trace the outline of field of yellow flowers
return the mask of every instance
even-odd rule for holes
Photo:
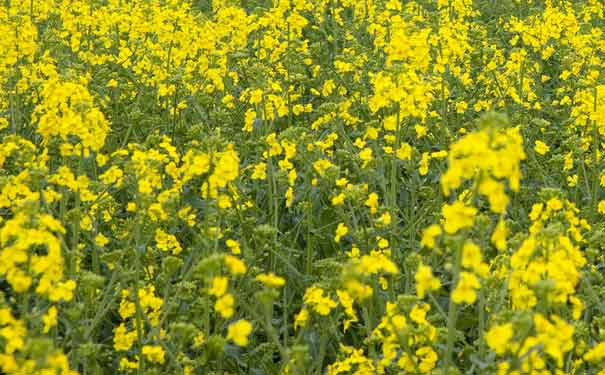
[[[5,375],[180,375],[499,374],[605,374],[605,3],[601,0],[5,0],[0,3],[0,374]]]

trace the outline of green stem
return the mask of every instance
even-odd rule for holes
[[[274,228],[274,232],[273,241],[274,249],[277,249],[277,235],[279,218],[278,209],[277,182],[275,177],[276,173],[271,159],[269,159],[267,163],[268,173],[268,180],[269,186],[268,193],[271,223]],[[270,252],[270,268],[272,272],[276,272],[276,260],[273,252]]]
[[[597,217],[598,213],[598,189],[600,176],[599,175],[599,169],[597,168],[598,158],[598,150],[599,146],[598,137],[598,131],[597,127],[596,120],[593,120],[593,127],[592,131],[593,141],[592,139],[593,147],[593,162],[592,169],[594,172],[594,177],[592,193],[592,209],[594,217]],[[596,114],[597,108],[597,89],[595,85],[594,90],[594,111]]]
[[[142,351],[143,329],[142,325],[143,321],[143,313],[139,298],[139,288],[141,275],[142,271],[140,255],[141,232],[142,222],[141,218],[143,214],[139,213],[137,217],[137,223],[135,229],[134,237],[135,267],[135,285],[133,289],[135,306],[136,310],[135,315],[135,324],[137,335],[137,351],[139,359],[138,364],[137,374],[140,375],[145,373],[144,362]],[[137,207],[141,207],[141,200],[137,198]]]
[[[78,187],[75,193],[75,209],[76,216],[73,220],[72,229],[72,249],[70,258],[69,263],[69,272],[70,278],[74,278],[76,271],[76,267],[78,255],[79,251],[78,246],[80,239],[80,224],[81,216],[80,212],[81,208],[81,203],[80,188]],[[83,163],[82,161],[84,157],[83,150],[78,162],[78,173],[77,177],[83,174]]]
[[[313,258],[313,250],[311,234],[312,218],[313,205],[311,201],[307,201],[306,204],[306,219],[307,223],[306,244],[306,275],[311,275]]]
[[[264,327],[270,338],[275,344],[279,351],[282,358],[282,363],[289,363],[289,356],[287,351],[285,347],[281,343],[278,336],[276,331],[271,322],[273,313],[273,309],[272,307],[273,301],[270,301],[270,303],[263,303],[263,307],[264,319],[260,321],[263,322]]]
[[[327,344],[327,338],[326,334],[322,331],[320,334],[320,342],[319,355],[319,359],[316,365],[317,367],[317,374],[321,374],[322,372],[323,362],[326,354]]]
[[[444,311],[442,307],[433,294],[429,291],[427,293],[429,297],[438,311],[440,315],[444,320],[445,321],[447,321],[448,317],[447,313]]]
[[[393,153],[391,160],[390,187],[389,203],[391,214],[392,221],[397,217],[397,193],[398,171],[397,164],[398,166],[398,161],[395,155]],[[401,140],[400,117],[400,109],[398,105],[396,119],[397,123],[396,128],[396,135],[395,150],[399,149]],[[390,237],[391,246],[394,246],[395,234],[391,230],[391,239]]]
[[[485,342],[483,338],[485,330],[485,297],[483,289],[480,289],[479,294],[478,316],[479,324],[479,343],[480,347],[479,348],[480,358],[483,358],[485,353]]]
[[[448,313],[448,324],[447,343],[445,357],[444,374],[448,375],[450,365],[452,362],[452,356],[454,345],[457,316],[457,304],[454,302],[450,293]],[[461,256],[460,246],[456,247],[454,257],[452,291],[454,290],[459,280]]]

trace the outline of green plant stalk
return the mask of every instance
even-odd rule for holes
[[[92,269],[95,274],[101,274],[100,270],[99,251],[99,247],[96,242],[94,238],[92,240]]]
[[[447,327],[448,331],[447,336],[447,343],[444,360],[444,374],[448,375],[450,366],[452,362],[452,356],[455,337],[455,333],[458,309],[456,303],[454,302],[450,293],[448,312],[448,318]],[[452,291],[455,289],[459,281],[461,257],[461,251],[460,246],[456,247],[454,256],[453,273],[453,278]]]
[[[398,171],[397,167],[398,161],[395,154],[393,154],[391,160],[390,185],[390,189],[389,202],[391,214],[391,219],[394,220],[397,216],[397,203],[396,199],[397,193]],[[400,114],[400,109],[398,105],[396,119],[397,123],[396,130],[396,135],[395,150],[399,149],[401,141]],[[395,234],[391,231],[391,239],[390,237],[391,246],[393,246],[393,242],[395,238]]]
[[[592,126],[593,160],[592,170],[594,171],[594,177],[592,193],[592,209],[594,217],[598,217],[598,189],[600,176],[599,175],[599,171],[597,167],[598,159],[598,150],[599,146],[598,137],[598,131],[597,127],[596,120],[593,120]],[[598,104],[597,95],[597,88],[595,85],[594,90],[594,95],[593,109],[596,114],[597,111],[597,102]]]
[[[447,109],[448,111],[447,104],[447,100],[445,92],[445,72],[442,77],[441,84],[441,96],[442,106],[441,110],[442,122],[444,132],[447,128],[448,123],[447,122]],[[441,45],[440,48],[441,50]]]
[[[317,368],[316,372],[318,375],[322,373],[322,367],[324,359],[326,355],[327,343],[327,337],[323,330],[320,334],[320,342],[319,359],[316,364]]]
[[[141,263],[138,252],[140,251],[135,246],[135,285],[134,298],[136,310],[135,317],[135,323],[137,335],[137,350],[139,358],[137,373],[138,375],[144,374],[144,362],[142,354],[142,323],[143,319],[142,314],[142,310],[138,294],[138,285],[139,287],[141,269],[140,264]]]
[[[410,190],[408,206],[409,210],[409,245],[411,247],[415,250],[417,250],[415,246],[413,248],[411,244],[414,244],[416,235],[416,208],[415,210],[416,202],[416,186],[412,186]],[[414,170],[409,161],[408,162],[408,171],[409,175],[417,177],[418,172]],[[418,180],[415,177],[414,180]]]
[[[479,324],[479,349],[480,357],[483,358],[485,354],[485,343],[484,339],[485,325],[485,297],[483,289],[480,289],[479,292],[478,316]]]
[[[288,119],[288,127],[292,127],[292,106],[290,90],[291,89],[290,74],[289,68],[290,66],[290,53],[291,35],[290,24],[288,21],[287,28],[287,37],[286,58],[288,59],[288,63],[286,65],[287,71],[286,69],[287,74],[286,87],[287,93]]]
[[[210,299],[206,297],[206,305],[204,311],[204,328],[206,337],[209,337],[211,332],[210,327],[210,312],[211,306]],[[209,213],[209,209],[208,205],[204,205],[204,214],[203,212],[204,221],[206,227],[210,227]],[[207,256],[207,254],[202,254],[202,256]]]
[[[264,327],[272,341],[274,342],[278,349],[282,358],[282,362],[289,363],[289,356],[287,351],[280,341],[276,331],[271,323],[271,319],[273,314],[273,310],[272,306],[273,300],[270,304],[263,304],[263,312],[264,316],[262,320]]]
[[[519,84],[518,91],[519,99],[522,100],[523,98],[523,90],[524,78],[524,74],[525,70],[524,69],[524,64],[522,60],[520,64],[519,80]]]
[[[80,239],[80,226],[81,214],[80,216],[81,202],[80,190],[78,186],[75,196],[75,211],[77,215],[72,225],[72,246],[71,255],[69,261],[69,271],[70,279],[74,277],[76,270],[76,266],[78,254],[79,251],[78,246]],[[83,175],[83,165],[82,161],[84,157],[82,149],[80,157],[78,161],[78,176]]]
[[[275,177],[275,173],[273,164],[271,159],[269,159],[267,164],[268,172],[268,181],[269,185],[268,194],[271,222],[275,230],[274,231],[273,241],[274,251],[277,247],[277,235],[279,218],[278,209],[277,183]],[[276,258],[272,250],[269,255],[270,257],[270,268],[272,272],[276,272]]]
[[[287,305],[288,307],[287,298],[287,287],[285,284],[282,292],[283,296],[283,308],[282,306],[283,314],[283,335],[284,347],[288,347],[288,310]]]
[[[437,309],[437,310],[442,318],[445,320],[443,321],[447,321],[448,316],[446,312],[444,311],[442,307],[439,303],[435,297],[432,292],[428,291],[427,290],[427,294]]]
[[[306,205],[305,210],[307,224],[306,239],[306,275],[310,275],[312,271],[313,251],[311,233],[312,216],[313,206],[312,202],[309,200]]]
[[[102,308],[98,310],[92,319],[84,335],[85,340],[89,340],[96,327],[100,322],[103,318],[107,312],[112,306],[111,300],[116,297],[111,293],[114,284],[118,275],[116,270],[114,269],[112,273],[111,277],[103,293],[103,297],[101,303]]]
[[[141,261],[139,252],[139,248],[141,241],[142,213],[137,214],[137,221],[134,235],[135,267],[135,278],[134,299],[136,311],[135,314],[135,324],[137,335],[137,351],[139,358],[137,372],[138,375],[144,374],[145,372],[144,361],[142,353],[142,338],[143,334],[142,330],[143,314],[139,298],[138,291],[142,271],[141,266]],[[137,195],[137,207],[141,207],[141,201]]]
[[[371,337],[373,329],[372,327],[373,315],[372,309],[373,303],[372,305],[372,300],[368,299],[367,305],[363,307],[362,312],[364,320],[364,326],[366,333],[366,337]],[[375,351],[376,351],[374,343],[370,343],[368,347],[368,354],[372,359],[376,355]]]

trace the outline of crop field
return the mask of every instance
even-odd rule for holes
[[[1,0],[0,5],[0,375],[366,375],[433,374],[438,375],[605,374],[605,1],[595,0]]]

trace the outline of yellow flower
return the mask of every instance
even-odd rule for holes
[[[418,297],[423,298],[427,291],[437,290],[441,287],[441,283],[439,279],[433,275],[431,267],[426,265],[421,264],[418,268],[415,275],[416,287]]]
[[[542,203],[537,203],[532,205],[532,208],[529,215],[530,220],[535,221],[537,221],[542,213],[543,207],[544,209],[544,204]]]
[[[343,223],[339,223],[336,229],[335,234],[334,240],[336,243],[340,242],[340,239],[345,235],[348,233],[348,229],[346,225]]]
[[[182,250],[182,248],[176,237],[163,231],[161,228],[157,228],[155,232],[155,239],[157,248],[161,250],[166,252],[170,251],[175,255],[179,254]]]
[[[223,194],[219,194],[217,198],[217,204],[219,208],[224,209],[230,208],[232,207],[231,198],[227,195]]]
[[[509,199],[505,192],[504,188],[504,184],[493,179],[484,177],[481,182],[479,188],[479,192],[488,198],[490,204],[490,208],[493,212],[498,213],[503,213],[505,210],[509,202]]]
[[[292,206],[294,199],[294,192],[292,187],[290,185],[287,190],[285,194],[285,206],[288,208]]]
[[[534,149],[537,153],[541,155],[545,155],[550,149],[548,145],[541,141],[537,140],[536,139]]]
[[[474,217],[477,212],[477,208],[466,206],[462,201],[455,201],[452,205],[446,204],[442,207],[442,214],[444,218],[444,229],[447,234],[455,234],[461,229],[472,227],[474,221]]]
[[[119,167],[115,166],[111,166],[109,169],[99,176],[99,178],[104,184],[109,185],[115,184],[117,187],[121,187],[123,180],[123,171]]]
[[[426,315],[427,313],[430,309],[430,305],[424,303],[415,305],[414,306],[410,312],[410,319],[420,325],[427,323],[426,319]]]
[[[360,158],[363,162],[362,167],[365,167],[373,158],[373,150],[370,148],[367,147],[363,149],[363,150],[359,152],[359,156]]]
[[[244,118],[244,125],[242,129],[243,131],[248,132],[252,132],[253,130],[254,121],[256,120],[257,112],[252,109],[247,109]]]
[[[409,160],[411,159],[412,151],[412,147],[407,143],[402,143],[395,153],[396,157],[401,160]]]
[[[126,319],[130,317],[135,316],[134,315],[136,311],[136,305],[132,302],[130,302],[127,298],[129,294],[127,290],[123,290],[122,293],[122,298],[119,309],[118,311],[122,319]]]
[[[422,235],[421,242],[420,241],[421,245],[422,246],[430,248],[434,248],[437,236],[441,235],[442,231],[440,226],[436,224],[432,224],[424,230]]]
[[[551,316],[552,323],[545,317],[540,314],[534,314],[534,323],[537,336],[537,342],[542,344],[544,352],[550,356],[555,360],[558,367],[563,365],[565,353],[573,349],[574,345],[573,337],[574,331],[573,325],[567,323],[562,319],[554,315]]]
[[[239,157],[237,153],[233,148],[233,145],[228,145],[227,150],[216,154],[214,158],[216,161],[214,170],[207,183],[203,184],[202,189],[202,197],[207,198],[205,197],[216,198],[218,195],[218,188],[224,188],[232,181],[236,179],[239,173]]]
[[[383,125],[384,129],[388,131],[395,131],[397,128],[397,117],[395,116],[388,116],[384,118]]]
[[[94,98],[85,86],[79,83],[71,82],[59,82],[51,78],[42,86],[41,99],[35,108],[32,116],[37,125],[37,131],[47,142],[52,138],[57,138],[67,142],[72,138],[79,139],[79,144],[83,149],[83,153],[86,157],[90,150],[97,151],[103,147],[106,138],[110,130],[110,126],[100,109],[96,107]]]
[[[321,176],[323,176],[326,170],[333,166],[333,165],[330,161],[323,159],[321,159],[313,163],[313,167],[316,172]]]
[[[386,252],[373,251],[370,255],[364,255],[357,261],[353,262],[355,265],[355,271],[360,274],[365,275],[373,275],[382,272],[392,274],[398,273],[398,269],[395,263],[391,261],[387,255],[385,255]]]
[[[456,103],[456,112],[459,114],[463,114],[466,110],[468,108],[468,104],[464,101],[459,101],[461,102]]]
[[[419,139],[427,135],[427,129],[425,126],[419,125],[415,125],[416,136],[418,140]]]
[[[387,226],[391,223],[392,219],[390,213],[388,212],[384,212],[377,220],[377,226],[380,227]]]
[[[234,299],[233,295],[229,294],[225,294],[225,295],[219,298],[216,302],[214,308],[216,312],[220,314],[223,318],[227,319],[234,315]]]
[[[584,354],[584,360],[594,363],[598,363],[605,359],[605,342],[601,342],[596,345],[596,346],[589,350]]]
[[[117,351],[125,351],[129,350],[132,346],[137,337],[137,332],[134,330],[128,333],[124,323],[122,323],[114,329],[114,349]]]
[[[240,245],[238,241],[232,239],[228,239],[225,243],[227,247],[231,250],[232,254],[237,255],[238,255],[242,252],[241,251]]]
[[[55,288],[52,289],[49,293],[49,299],[54,302],[56,302],[62,299],[66,301],[70,301],[73,297],[73,292],[75,289],[76,285],[75,281],[71,280],[67,280],[66,282],[61,282],[56,284]]]
[[[556,198],[551,198],[547,203],[547,207],[554,211],[556,211],[560,210],[563,206],[562,202],[558,199]]]
[[[581,316],[584,309],[584,305],[583,301],[579,298],[574,296],[569,296],[569,301],[572,305],[572,316],[575,320],[579,320]]]
[[[248,337],[252,331],[252,324],[248,321],[243,319],[229,325],[227,335],[227,339],[233,341],[237,345],[242,347],[247,346],[249,341]]]
[[[342,205],[344,202],[346,197],[344,193],[340,193],[332,198],[331,202],[333,206],[335,206]]]
[[[429,173],[428,172],[430,164],[431,157],[429,153],[426,152],[422,154],[420,163],[419,164],[419,175],[424,176]]]
[[[95,238],[95,243],[100,247],[104,247],[109,243],[109,239],[108,239],[101,233],[99,233]]]
[[[261,102],[263,94],[263,90],[261,89],[255,89],[250,92],[250,94],[249,103],[255,105],[253,104],[258,104]]]
[[[55,306],[51,306],[43,317],[42,320],[44,324],[43,332],[48,333],[52,327],[56,326],[57,324],[57,310]]]
[[[246,264],[242,260],[237,257],[230,255],[225,255],[224,260],[226,266],[231,274],[235,276],[244,274],[247,270]]]
[[[475,244],[469,241],[464,244],[462,252],[462,266],[472,270],[482,277],[486,275],[488,271],[488,265],[482,262],[482,257],[480,248]]]
[[[220,297],[224,295],[227,291],[228,285],[228,278],[218,276],[220,277],[215,277],[212,279],[212,283],[210,288],[208,291],[209,294],[213,296]]]
[[[575,175],[569,176],[567,178],[567,182],[569,187],[574,187],[577,185],[578,179],[579,178],[577,174],[573,174]]]
[[[500,219],[493,232],[491,237],[491,241],[498,250],[502,251],[506,249],[506,239],[508,232],[505,221]]]
[[[305,308],[304,308],[300,310],[300,311],[295,317],[294,323],[293,328],[294,326],[294,330],[296,330],[301,327],[305,327],[304,326],[309,317],[309,311]]]
[[[203,332],[199,331],[193,339],[193,343],[192,347],[195,349],[197,349],[201,347],[206,341],[206,338]]]
[[[370,208],[370,213],[373,214],[377,212],[378,204],[378,194],[374,193],[369,193],[368,198],[364,203],[364,205]]]
[[[124,357],[120,359],[119,366],[120,370],[127,372],[135,371],[138,367],[139,365],[138,361],[131,361],[127,358]]]
[[[343,322],[343,326],[344,332],[350,327],[351,323],[357,322],[358,318],[353,306],[354,300],[346,291],[340,290],[336,292],[340,302],[344,309],[347,317]]]
[[[329,96],[333,91],[336,87],[336,86],[333,80],[329,79],[325,81],[322,90],[322,95],[325,96]]]
[[[337,303],[332,300],[329,296],[324,296],[324,290],[317,286],[312,286],[306,290],[304,295],[303,300],[305,304],[313,307],[316,312],[320,315],[324,316],[328,315],[333,308],[337,306]]]
[[[259,274],[255,279],[270,288],[276,288],[281,287],[286,284],[285,283],[285,279],[276,275],[272,273],[267,273],[269,274]]]
[[[460,278],[456,287],[453,291],[451,297],[454,302],[458,304],[465,302],[471,304],[475,302],[477,297],[476,291],[480,286],[479,282],[475,275],[471,273],[462,271],[460,274]]]
[[[496,354],[500,355],[506,352],[510,348],[509,344],[511,339],[513,336],[513,328],[512,323],[507,323],[502,325],[497,325],[491,328],[485,335],[485,339],[488,345]]]
[[[415,355],[419,358],[420,362],[418,367],[421,373],[431,373],[437,363],[438,357],[437,353],[429,346],[424,346],[415,351]]]
[[[251,176],[251,179],[256,180],[264,180],[267,178],[266,169],[266,163],[262,162],[257,164],[254,167],[254,171]]]
[[[469,180],[481,176],[479,189],[481,194],[487,197],[490,202],[490,208],[495,212],[502,213],[509,201],[504,191],[503,182],[499,179],[507,179],[512,191],[518,191],[521,175],[520,162],[526,158],[523,148],[523,140],[518,128],[502,129],[488,126],[482,130],[465,135],[451,146],[448,155],[449,168],[441,177],[441,184],[444,195],[449,196],[451,190],[459,188],[464,180]]]
[[[161,346],[155,345],[144,345],[142,348],[142,353],[148,361],[155,363],[162,364],[165,362],[165,357],[164,359],[165,354],[164,350]]]

